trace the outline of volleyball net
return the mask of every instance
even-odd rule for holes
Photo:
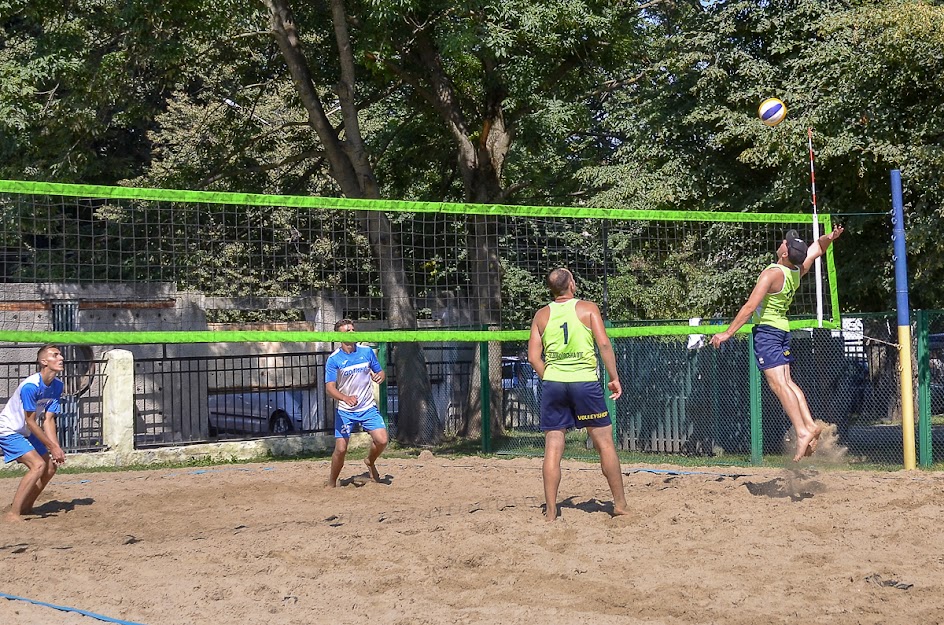
[[[577,207],[543,207],[262,195],[0,181],[0,256],[4,293],[0,302],[0,342],[55,342],[92,345],[328,341],[337,340],[332,323],[346,317],[359,321],[358,338],[373,342],[525,340],[531,316],[548,298],[544,280],[548,270],[561,265],[574,272],[581,297],[597,301],[616,337],[690,334],[690,319],[704,319],[705,332],[717,331],[717,319],[734,316],[788,228],[812,239],[812,216],[803,214],[648,211]],[[819,326],[813,274],[801,282],[792,310],[794,327]],[[824,258],[822,315],[828,327],[839,322],[838,292],[831,248]],[[821,229],[830,231],[830,215],[819,215]]]
[[[752,452],[749,341],[734,339],[722,350],[698,349],[738,311],[789,229],[812,240],[813,216],[802,214],[619,210],[611,208],[518,206],[263,195],[0,181],[0,269],[4,286],[0,299],[0,348],[51,343],[66,346],[69,360],[86,359],[85,373],[112,348],[122,346],[134,356],[134,409],[136,445],[212,440],[232,424],[220,421],[234,402],[289,402],[289,422],[270,417],[251,432],[332,431],[332,410],[323,390],[324,360],[341,338],[375,344],[388,375],[379,400],[393,435],[406,444],[438,444],[447,439],[480,439],[487,450],[540,453],[539,386],[525,356],[531,316],[550,299],[544,280],[549,270],[563,266],[574,272],[579,296],[599,303],[618,357],[618,370],[628,401],[614,409],[614,434],[622,450],[715,456],[722,451]],[[793,328],[838,327],[840,308],[831,247],[825,257],[820,303],[812,273],[801,282],[791,311]],[[335,322],[346,317],[357,322],[354,335],[333,332]],[[79,403],[89,423],[98,423],[91,393]],[[821,231],[831,231],[830,215],[820,215]],[[77,346],[92,346],[92,355],[80,353]],[[584,443],[574,440],[574,456]]]

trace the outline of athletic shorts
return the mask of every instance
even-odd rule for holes
[[[791,363],[795,360],[790,347],[790,333],[767,325],[755,325],[753,331],[755,357],[760,370],[765,370]]]
[[[31,451],[35,450],[42,456],[46,456],[49,452],[45,445],[32,433],[27,438],[17,432],[0,438],[0,450],[2,450],[4,455],[4,462],[8,463],[18,459]]]
[[[541,410],[540,427],[542,431],[589,427],[600,427],[612,425],[603,393],[601,382],[565,382],[543,381],[541,388]]]
[[[356,424],[360,424],[364,431],[368,432],[377,429],[385,429],[386,426],[376,406],[362,412],[351,412],[339,409],[336,411],[335,426],[335,438],[349,438]]]

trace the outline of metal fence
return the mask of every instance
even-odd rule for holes
[[[627,458],[664,462],[691,456],[699,462],[758,463],[777,459],[791,450],[788,418],[755,365],[749,336],[738,335],[717,350],[707,345],[708,337],[640,337],[613,341],[624,396],[611,408],[614,415],[614,437],[619,451]],[[903,461],[897,330],[893,313],[849,317],[842,332],[820,329],[794,331],[790,339],[796,360],[791,366],[792,377],[805,392],[813,418],[826,422],[831,461],[853,464],[900,465]],[[537,422],[540,388],[525,370],[515,377],[532,381],[523,387],[519,381],[512,401],[524,399],[532,417],[525,421],[505,419],[506,429],[492,446],[501,453],[542,454],[543,440]],[[588,454],[587,436],[579,431],[567,434],[567,456],[580,456]],[[943,332],[935,344],[939,350],[934,379],[944,379],[944,312],[934,317]],[[933,392],[938,414],[944,409],[944,383],[940,393]]]
[[[717,351],[692,337],[640,337],[613,341],[624,395],[613,407],[615,441],[624,459],[662,462],[692,458],[697,463],[753,463],[777,460],[790,446],[784,441],[790,422],[754,364],[749,337],[740,334]],[[148,357],[135,359],[135,436],[137,447],[333,432],[334,404],[324,393],[324,364],[329,351],[301,353],[272,353],[235,356]],[[846,316],[843,331],[801,330],[793,332],[793,377],[806,394],[813,416],[831,425],[828,435],[842,463],[899,467],[903,461],[899,355],[895,315],[889,314]],[[503,343],[500,388],[488,389],[501,395],[500,411],[486,439],[470,424],[479,409],[470,390],[475,378],[483,379],[474,346],[462,344],[434,344],[423,346],[433,399],[424,427],[435,429],[438,440],[491,452],[536,455],[543,454],[543,435],[539,428],[540,384],[526,359],[524,343]],[[918,418],[916,423],[917,453],[923,467],[944,456],[944,311],[917,311],[915,324]],[[90,352],[67,346],[66,392],[58,421],[61,443],[68,453],[103,449],[101,401],[106,362],[90,359]],[[401,424],[397,362],[391,358],[381,405],[394,438]],[[6,401],[22,379],[36,370],[33,362],[0,364],[0,401]],[[567,456],[580,456],[589,453],[585,433],[568,433]],[[499,366],[493,354],[491,367]]]
[[[137,447],[224,440],[235,440],[274,435],[296,435],[333,430],[333,415],[324,392],[324,364],[329,352],[307,352],[303,353],[271,353],[236,356],[156,357],[135,359],[135,443]]]
[[[936,460],[944,459],[944,311],[917,311],[916,316],[917,333],[916,337],[918,348],[915,353],[917,361],[918,391],[916,395],[918,404],[919,426],[917,439],[918,457],[922,466],[929,466]]]

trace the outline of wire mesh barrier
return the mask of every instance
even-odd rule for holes
[[[602,303],[606,316],[613,321],[669,318],[684,310],[718,311],[736,308],[741,294],[713,287],[721,282],[747,286],[767,261],[788,228],[812,237],[810,215],[664,211],[631,211],[582,207],[532,207],[217,193],[0,181],[1,250],[6,256],[1,279],[9,285],[0,302],[0,340],[14,340],[8,332],[71,330],[114,332],[200,330],[212,323],[234,321],[304,321],[323,331],[341,317],[382,322],[384,328],[414,328],[415,319],[433,326],[460,328],[492,326],[507,330],[527,328],[532,313],[545,299],[544,277],[550,268],[567,265],[577,277],[583,295]],[[824,279],[826,319],[837,319],[838,303],[832,255],[828,252]],[[815,285],[805,280],[797,294],[794,312],[812,316],[817,308]],[[49,308],[59,299],[79,306],[65,313]],[[829,228],[830,216],[821,215],[822,227]]]
[[[426,344],[423,349],[432,390],[432,401],[429,410],[417,420],[421,427],[420,438],[427,441],[438,441],[468,434],[468,395],[474,369],[471,362],[473,347],[456,344]],[[395,356],[389,363],[386,387],[386,408],[388,419],[388,426],[391,436],[397,437],[401,430],[401,418],[405,419],[407,415],[401,414],[399,398],[399,379]]]
[[[623,458],[666,462],[675,457],[699,457],[704,461],[745,462],[749,460],[751,447],[748,367],[750,354],[747,340],[733,340],[718,350],[708,347],[690,349],[688,337],[655,337],[617,339],[613,342],[623,395],[610,409],[614,417],[614,440]],[[518,423],[506,429],[504,438],[496,444],[496,449],[508,453],[539,454],[543,452],[543,435],[539,427],[540,384],[532,372],[519,376],[530,381],[527,394],[532,417],[528,423]],[[565,456],[582,457],[592,453],[585,431],[568,433]]]
[[[749,335],[739,334],[716,350],[700,336],[641,336],[613,339],[624,396],[613,404],[615,442],[624,461],[715,463],[732,464],[774,462],[793,450],[786,437],[790,422],[754,363]],[[135,445],[144,448],[186,443],[333,432],[335,405],[324,393],[324,364],[330,349],[285,352],[285,346],[266,345],[264,353],[191,357],[180,352],[197,346],[134,346]],[[421,351],[434,397],[427,412],[418,416],[403,411],[399,396],[404,375],[410,374],[389,344],[378,345],[388,377],[380,392],[381,407],[394,439],[415,426],[443,452],[456,449],[525,455],[543,454],[543,434],[540,430],[541,383],[526,359],[526,343],[515,340],[493,344],[501,349],[481,349],[481,344],[456,342],[423,344]],[[792,376],[805,393],[813,416],[827,422],[832,455],[824,459],[851,465],[900,466],[903,460],[900,379],[894,314],[845,317],[842,330],[802,329],[792,332]],[[90,360],[85,346],[64,346],[67,359],[63,413],[58,418],[60,441],[67,452],[103,450],[102,398],[107,362]],[[919,418],[917,425],[919,456],[924,467],[944,451],[944,311],[918,311],[916,324]],[[4,402],[23,378],[35,371],[35,363],[23,361],[2,366]],[[486,422],[472,390],[476,382],[485,383],[499,408]],[[573,457],[594,456],[583,432],[568,433],[566,455]]]
[[[916,311],[916,335],[918,347],[916,351],[918,383],[917,399],[919,406],[918,411],[919,429],[917,439],[918,457],[922,466],[929,466],[944,459],[944,311]]]
[[[748,336],[738,335],[718,350],[699,345],[698,337],[640,337],[613,341],[624,395],[615,404],[614,438],[623,457],[641,461],[676,461],[684,457],[695,457],[698,462],[747,463],[794,453],[789,433],[790,423],[776,396],[756,369]],[[829,447],[827,461],[845,464],[901,465],[903,456],[899,375],[894,315],[865,315],[846,320],[846,330],[806,329],[792,331],[791,342],[796,361],[791,365],[792,377],[805,393],[813,417],[828,424],[823,439]],[[505,453],[541,454],[544,441],[538,425],[540,386],[531,371],[518,372],[518,379],[532,381],[525,392],[530,421],[505,419],[506,427],[494,449]],[[588,455],[587,436],[579,431],[568,434],[566,454],[575,457]],[[944,392],[936,393],[931,385],[932,411],[944,412]],[[944,360],[944,339],[938,337],[931,352]],[[758,408],[752,409],[752,384],[759,398]],[[944,315],[936,319],[944,331]],[[934,375],[944,380],[939,370]]]
[[[664,455],[682,455],[707,457],[740,456],[750,451],[748,364],[749,351],[746,340],[735,340],[718,350],[708,347],[689,348],[686,337],[647,337],[616,342],[619,371],[624,393],[616,408],[616,439],[618,448],[630,452]]]
[[[68,347],[67,361],[95,363],[106,345],[128,345],[134,354],[135,441],[142,446],[332,431],[334,406],[323,394],[324,361],[335,321],[348,316],[357,322],[356,340],[378,344],[390,376],[379,397],[392,434],[404,444],[421,445],[477,441],[484,452],[541,453],[544,441],[539,428],[541,386],[523,355],[531,314],[547,300],[544,276],[555,265],[572,269],[583,296],[598,302],[610,323],[625,396],[614,405],[616,443],[622,454],[651,459],[691,457],[704,461],[758,462],[782,452],[788,420],[752,360],[750,339],[740,334],[717,351],[691,342],[689,334],[712,331],[719,312],[736,310],[788,228],[811,239],[811,215],[626,210],[583,207],[533,207],[235,194],[0,181],[2,280],[7,285],[0,294],[0,341],[6,345],[52,341]],[[817,298],[817,280],[802,280],[793,305],[794,377],[807,394],[814,416],[835,425],[835,441],[853,462],[900,463],[902,429],[895,329],[890,317],[856,317],[858,326],[839,329],[839,304],[832,247],[823,258],[822,298]],[[918,356],[921,464],[931,463],[940,357],[931,335],[943,334],[939,317],[928,314]],[[65,400],[66,414],[93,414],[101,372],[87,366],[78,378],[91,383],[77,403]],[[659,321],[692,313],[713,320],[689,329],[689,320]],[[586,440],[578,433],[570,436],[568,451],[586,454]],[[69,442],[72,446],[102,446],[102,435]],[[831,216],[819,215],[822,230],[831,230]],[[814,329],[821,314],[828,330]]]
[[[843,332],[818,331],[794,343],[794,349],[802,350],[797,362],[792,367],[794,377],[805,392],[814,417],[835,425],[836,440],[847,462],[886,465],[900,465],[903,461],[901,386],[896,320],[893,314],[878,314],[846,318]]]

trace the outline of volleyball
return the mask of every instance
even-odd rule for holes
[[[784,103],[779,98],[767,98],[758,106],[758,115],[761,121],[766,125],[772,127],[777,125],[785,119],[787,109]]]

